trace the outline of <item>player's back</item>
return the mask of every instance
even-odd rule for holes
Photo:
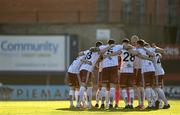
[[[165,73],[161,63],[161,54],[159,53],[155,53],[154,64],[155,68],[156,72],[155,70],[156,75],[164,75]]]
[[[135,64],[133,64],[135,57],[136,56],[134,56],[129,52],[127,50],[123,49],[122,51],[121,49],[121,56],[120,54],[121,58],[121,63],[120,72],[123,73],[133,73],[134,68],[133,65]]]
[[[150,72],[155,71],[155,69],[152,61],[144,59],[141,59],[140,57],[141,70],[142,68],[142,73],[146,72]],[[137,48],[137,50],[140,54],[145,56],[149,56],[146,51],[142,48]]]
[[[83,63],[80,69],[80,70],[84,70],[82,69],[87,70],[91,72],[93,71],[93,67],[96,63],[100,55],[99,52],[93,52],[89,50],[85,55],[85,60],[86,60],[92,63],[92,65],[85,63]]]
[[[80,66],[82,65],[81,59],[85,59],[85,55],[81,56],[80,56],[75,59],[69,67],[68,70],[68,72],[73,73],[79,73]]]
[[[102,67],[104,68],[109,67],[118,66],[118,55],[114,56],[110,57],[112,58],[106,58],[100,63],[102,63]],[[118,51],[124,48],[123,47],[122,45],[115,45],[115,46],[111,48],[107,51],[106,50],[105,55],[108,55]]]

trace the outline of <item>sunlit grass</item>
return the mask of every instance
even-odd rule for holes
[[[180,100],[171,100],[170,102],[171,108],[166,110],[161,109],[159,110],[150,110],[152,111],[144,110],[139,110],[135,109],[131,110],[123,110],[124,104],[121,100],[120,104],[120,108],[111,110],[106,110],[96,109],[94,108],[89,110],[87,109],[72,109],[74,110],[69,109],[69,102],[67,101],[4,101],[0,102],[0,115],[64,115],[85,115],[89,114],[102,115],[137,115],[161,115],[180,115]],[[135,107],[137,104],[137,100],[135,103]]]

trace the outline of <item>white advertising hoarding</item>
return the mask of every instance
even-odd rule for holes
[[[0,71],[64,71],[65,69],[65,36],[59,36],[61,35],[57,36],[0,36]]]
[[[109,40],[111,37],[111,33],[110,29],[97,29],[96,32],[96,39],[99,40]]]

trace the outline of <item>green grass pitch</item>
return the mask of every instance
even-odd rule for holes
[[[129,110],[125,110],[122,108],[124,105],[122,101],[120,101],[120,108],[111,110],[104,110],[96,109],[94,108],[89,110],[87,109],[83,109],[77,110],[79,109],[72,109],[74,110],[69,109],[69,101],[1,101],[0,104],[0,115],[180,115],[180,100],[170,100],[169,102],[172,108],[164,110],[163,109],[157,110],[150,110],[152,111],[144,110],[135,110],[137,109]],[[137,105],[137,101],[135,101],[135,106]]]

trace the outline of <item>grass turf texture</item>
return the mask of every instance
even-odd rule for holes
[[[69,109],[69,101],[4,101],[0,102],[0,115],[64,115],[62,114],[67,115],[180,115],[180,100],[169,100],[171,107],[170,109],[150,110],[140,110],[136,109],[130,110],[125,110],[123,109],[124,105],[122,101],[120,103],[120,108],[111,110],[103,110],[94,108],[89,110],[87,109]],[[137,105],[137,101],[135,101],[135,106]],[[92,103],[95,104],[95,102]]]

